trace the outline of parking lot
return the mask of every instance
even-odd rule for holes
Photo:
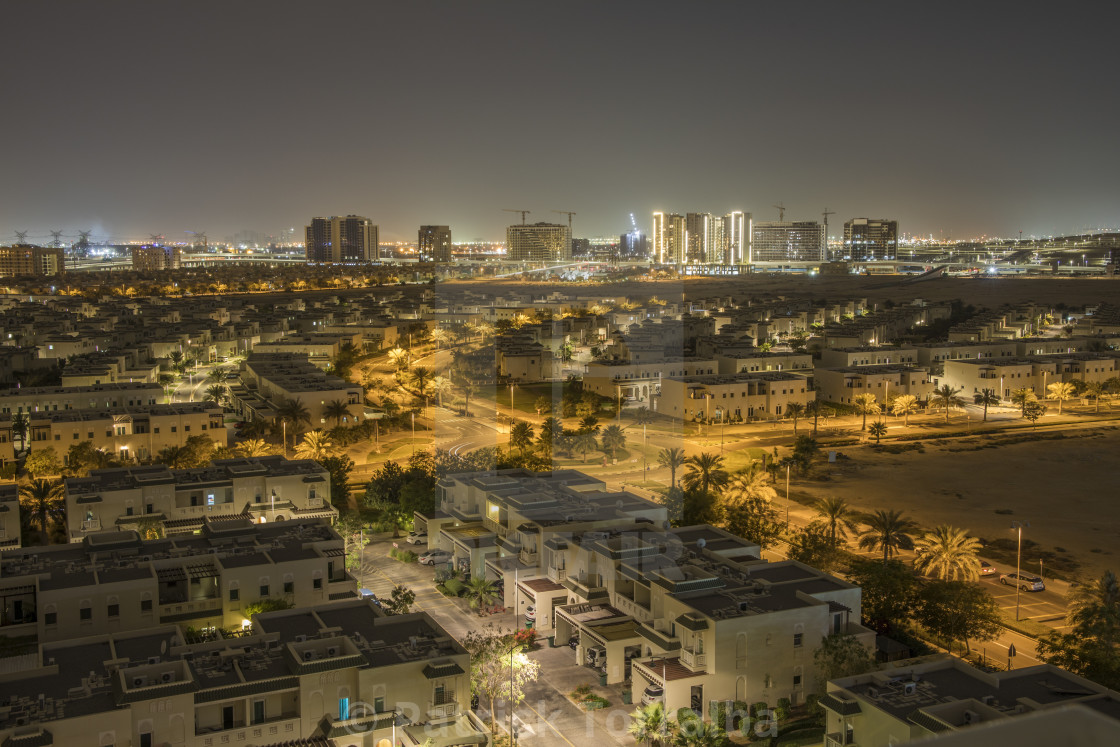
[[[597,670],[575,664],[575,654],[565,640],[553,649],[544,638],[539,648],[528,655],[542,664],[539,680],[527,689],[525,701],[516,709],[513,722],[520,738],[543,747],[574,747],[579,740],[593,739],[601,745],[635,745],[634,740],[625,733],[633,707],[622,702],[622,686],[600,686]],[[416,593],[415,609],[427,612],[456,639],[489,623],[506,630],[524,624],[510,612],[481,616],[465,609],[464,605],[439,593],[434,585],[435,568],[414,563],[402,563],[389,557],[394,540],[371,542],[365,550],[363,568],[358,575],[362,586],[371,590],[380,598],[388,598],[394,586],[400,584]],[[581,684],[592,685],[594,693],[610,700],[610,707],[600,711],[585,712],[567,699],[567,694]],[[503,704],[496,704],[496,715],[500,730],[508,730],[509,713]],[[489,714],[482,708],[479,715],[488,720]],[[408,547],[402,538],[396,541],[402,547]]]

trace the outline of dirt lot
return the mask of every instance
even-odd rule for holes
[[[1117,501],[1115,456],[1120,448],[1120,429],[1104,429],[1071,433],[1065,439],[982,447],[987,442],[978,438],[943,444],[925,443],[923,452],[883,453],[864,446],[841,449],[850,460],[832,469],[826,464],[821,470],[829,479],[803,481],[794,489],[800,494],[817,498],[830,494],[842,497],[861,510],[900,508],[925,528],[945,523],[965,528],[984,540],[1004,540],[1014,562],[1012,521],[1030,522],[1031,528],[1024,531],[1023,566],[1037,572],[1040,549],[1047,566],[1066,567],[1069,577],[1094,577],[1107,569],[1120,570],[1120,506]],[[1041,546],[1028,548],[1027,539]]]

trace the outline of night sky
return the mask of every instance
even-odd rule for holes
[[[651,211],[752,211],[756,219],[777,219],[772,203],[785,201],[787,219],[816,220],[827,205],[833,235],[850,216],[898,218],[902,232],[951,236],[1046,234],[1120,225],[1120,102],[1115,83],[1120,64],[1116,4],[933,3],[469,2],[6,2],[0,92],[3,137],[0,143],[0,241],[10,241],[17,228],[43,238],[49,229],[96,228],[98,237],[139,238],[158,231],[174,241],[191,228],[221,239],[243,228],[270,233],[303,225],[311,215],[358,213],[380,223],[382,240],[415,239],[419,223],[451,224],[455,240],[504,238],[504,226],[519,219],[501,208],[531,208],[530,220],[563,221],[552,209],[573,210],[576,236],[616,235],[628,228],[631,211],[648,232]]]

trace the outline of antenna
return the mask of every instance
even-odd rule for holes
[[[780,201],[780,202],[771,206],[779,210],[779,222],[784,222],[784,216],[785,208],[784,203]]]
[[[29,232],[25,230],[23,231],[15,231],[16,241],[17,244],[25,244],[27,236]]]
[[[522,220],[522,225],[525,225],[525,216],[531,212],[530,210],[510,209],[502,209],[506,212],[520,213]]]

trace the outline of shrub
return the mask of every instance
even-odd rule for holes
[[[284,599],[268,598],[247,605],[244,609],[245,616],[251,619],[252,615],[263,613],[288,609],[292,607],[292,603]]]
[[[534,629],[518,629],[514,635],[515,644],[530,648],[536,643],[537,631]]]
[[[457,597],[463,594],[467,587],[461,580],[452,578],[448,580],[444,585],[450,595],[457,596]]]
[[[408,563],[416,562],[418,557],[416,553],[405,549],[393,548],[390,552],[390,557],[391,557],[401,562]]]

